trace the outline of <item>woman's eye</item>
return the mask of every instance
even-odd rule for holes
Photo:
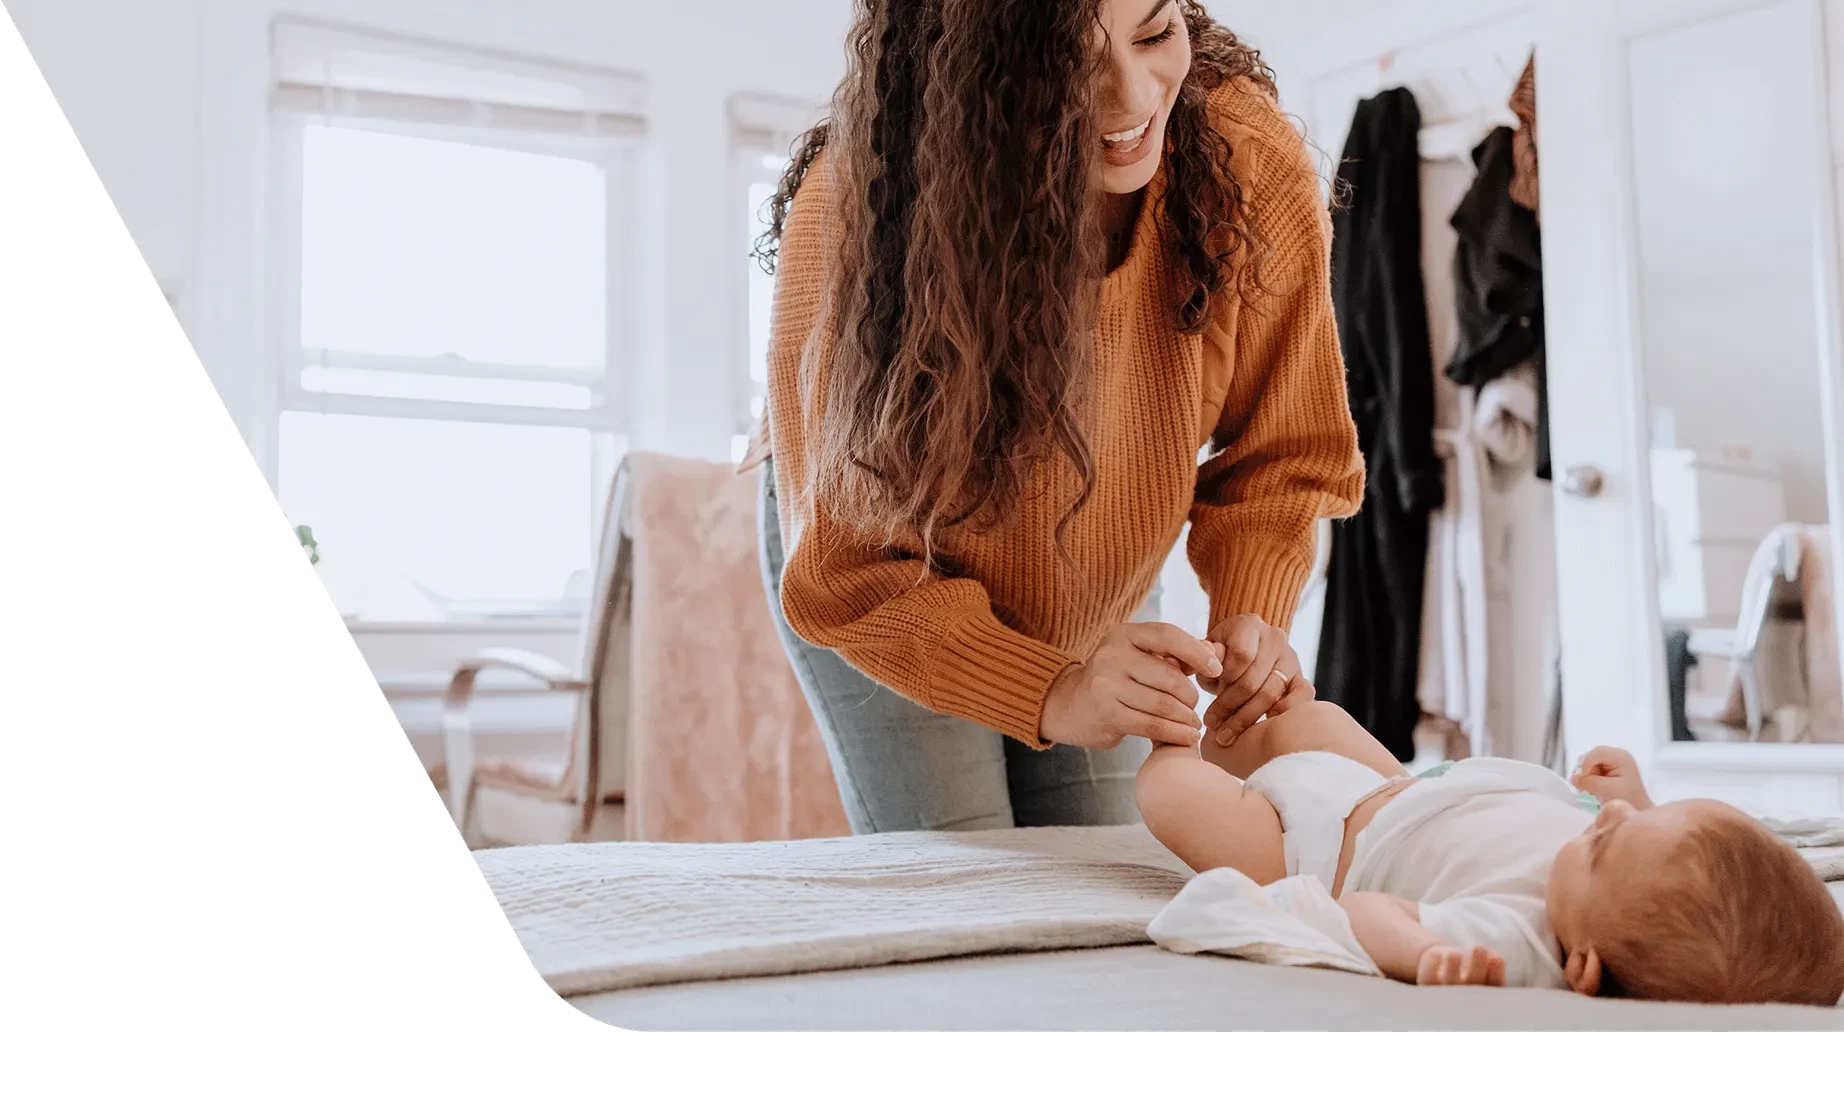
[[[1152,37],[1140,41],[1139,45],[1145,47],[1154,47],[1170,41],[1176,35],[1176,20],[1169,21],[1164,30]]]

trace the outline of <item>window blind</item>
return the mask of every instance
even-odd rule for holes
[[[646,80],[638,75],[300,20],[281,19],[272,26],[272,104],[277,111],[304,115],[599,137],[637,136],[645,133]]]
[[[825,116],[825,106],[766,94],[738,93],[729,99],[729,120],[732,145],[743,149],[785,154],[797,137]]]

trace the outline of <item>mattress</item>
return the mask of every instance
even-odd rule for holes
[[[1227,958],[1178,955],[1146,945],[1048,953],[996,955],[875,968],[653,987],[575,997],[570,1002],[585,1014],[615,1026],[637,1031],[1487,1031],[1844,1031],[1844,1011],[1784,1007],[1722,1008],[1599,1000],[1553,991],[1473,988],[1427,989],[1338,972],[1269,966]]]
[[[1704,1008],[1591,1000],[1557,992],[1480,989],[1422,989],[1346,973],[1275,967],[1219,957],[1175,955],[1149,945],[1145,927],[1188,880],[1189,870],[1139,827],[877,835],[865,838],[723,846],[618,843],[483,850],[475,857],[534,966],[554,990],[590,1017],[635,1030],[1620,1030],[1844,1030],[1844,1010]],[[1844,862],[1814,859],[1829,875],[1844,876]],[[1844,906],[1844,883],[1831,888]]]

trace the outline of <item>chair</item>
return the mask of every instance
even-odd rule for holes
[[[575,669],[537,653],[513,649],[488,649],[460,663],[444,695],[442,718],[448,801],[451,816],[471,847],[621,840],[625,837],[624,791],[631,626],[632,551],[627,528],[632,488],[631,474],[625,459],[613,479],[599,543],[596,579]],[[576,697],[568,743],[561,758],[482,761],[476,757],[471,727],[471,703],[480,674],[496,670],[516,672],[540,681],[547,690]]]
[[[1763,690],[1762,645],[1777,617],[1803,614],[1804,599],[1800,587],[1801,538],[1809,527],[1784,523],[1772,530],[1757,548],[1746,574],[1739,603],[1739,618],[1734,629],[1700,629],[1691,631],[1688,646],[1691,656],[1729,659],[1734,680],[1739,683],[1749,740],[1759,741],[1766,720],[1778,707],[1769,707]]]

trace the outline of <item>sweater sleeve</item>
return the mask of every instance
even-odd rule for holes
[[[859,671],[930,710],[976,722],[1038,748],[1042,708],[1053,682],[1076,658],[1012,629],[995,616],[986,588],[975,580],[934,574],[913,550],[876,543],[853,532],[812,495],[810,445],[814,433],[808,400],[823,390],[834,331],[826,291],[826,224],[831,220],[828,159],[822,157],[811,169],[796,198],[784,235],[770,341],[768,423],[787,559],[782,578],[781,603],[791,628],[808,643],[835,650]]]
[[[1319,519],[1352,515],[1364,496],[1364,467],[1348,399],[1330,289],[1330,222],[1317,174],[1303,140],[1272,100],[1251,90],[1237,89],[1224,108],[1235,116],[1236,163],[1268,252],[1260,275],[1263,285],[1206,337],[1231,364],[1227,394],[1198,477],[1187,553],[1210,599],[1210,627],[1239,614],[1252,614],[1287,630],[1313,565],[1315,528]]]

